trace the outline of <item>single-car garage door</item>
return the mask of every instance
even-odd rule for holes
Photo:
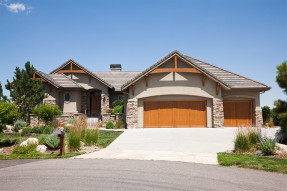
[[[144,128],[153,127],[206,127],[206,101],[144,101]]]
[[[225,101],[223,102],[224,106],[224,126],[227,127],[231,127],[248,126],[252,126],[252,101]]]

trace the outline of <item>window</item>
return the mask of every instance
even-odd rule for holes
[[[70,94],[68,93],[66,93],[64,97],[65,101],[68,102],[70,101]]]

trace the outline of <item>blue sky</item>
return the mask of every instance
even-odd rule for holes
[[[87,0],[83,1],[69,0],[0,0],[0,81],[6,85],[6,79],[11,80],[16,66],[23,67],[25,62],[29,61],[39,70],[48,73],[71,58],[93,71],[102,71],[109,70],[109,64],[121,63],[125,71],[142,71],[176,49],[183,53],[231,71],[264,83],[272,87],[271,90],[261,95],[261,105],[273,106],[273,101],[277,99],[287,99],[275,81],[276,71],[276,66],[287,59],[287,1],[273,0],[187,0],[120,0]],[[10,94],[5,89],[4,94]]]

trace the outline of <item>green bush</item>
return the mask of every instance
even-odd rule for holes
[[[6,129],[6,124],[4,124],[0,123],[0,132],[1,134],[3,130]]]
[[[39,142],[39,145],[45,145],[45,137],[48,135],[46,134],[42,134],[37,137]]]
[[[53,121],[53,117],[57,115],[62,115],[62,111],[60,110],[58,105],[40,105],[42,106],[38,106],[34,108],[33,113],[37,115],[40,119],[44,120],[46,124],[48,124],[52,122]]]
[[[251,145],[248,137],[245,133],[241,132],[238,132],[236,136],[235,143],[235,151],[244,152],[249,151],[251,149]]]
[[[13,131],[17,132],[24,127],[27,127],[28,125],[28,123],[24,121],[20,120],[19,120],[15,122],[13,127]]]
[[[68,147],[70,151],[78,151],[80,149],[81,145],[80,140],[81,142],[81,131],[79,131],[71,130],[68,134],[67,139],[68,137]]]
[[[22,135],[26,135],[30,134],[32,129],[29,127],[23,127],[21,134]]]
[[[14,137],[13,138],[7,137],[2,136],[4,137],[0,139],[0,147],[8,147],[14,145],[18,140],[18,138]]]
[[[269,106],[265,106],[263,107],[262,108],[263,123],[265,124],[268,123],[270,119],[272,116],[272,111]]]
[[[114,127],[114,125],[112,121],[108,121],[106,124],[106,129],[113,129]]]
[[[266,138],[262,138],[260,141],[260,148],[265,155],[274,155],[276,151],[276,141],[273,139],[265,137]]]
[[[43,134],[49,134],[53,132],[51,131],[55,130],[51,127],[49,126],[43,126],[42,129],[43,127],[43,132],[42,130]]]
[[[19,116],[18,109],[14,103],[4,102],[0,101],[0,123],[7,124],[13,124]]]
[[[98,129],[88,129],[90,130],[86,130],[85,133],[84,139],[85,143],[87,146],[96,145],[96,144],[98,140],[99,133]]]
[[[123,113],[123,105],[119,105],[119,106],[114,107],[114,111],[112,112],[116,113],[121,114]]]
[[[68,120],[68,124],[72,124],[72,123],[76,122],[76,118],[72,118]]]
[[[125,124],[121,121],[116,121],[115,126],[116,129],[123,128],[125,128]]]
[[[248,136],[249,141],[251,145],[252,146],[253,146],[259,143],[260,137],[260,133],[259,131],[254,129],[254,130],[249,131]]]
[[[123,105],[122,106],[124,105],[124,99],[122,98],[123,99],[119,99],[115,100],[112,104],[112,107],[115,108],[117,106]]]
[[[36,144],[32,144],[28,143],[26,146],[22,146],[18,145],[13,149],[13,154],[34,154],[39,153],[36,150],[37,145]]]
[[[69,133],[70,129],[70,127],[69,126],[65,126],[64,129],[65,129],[65,133]]]
[[[44,130],[47,126],[41,126],[39,127],[35,127],[31,129],[31,133],[42,134]]]
[[[45,145],[52,149],[59,149],[60,147],[60,138],[55,134],[49,134],[51,135],[46,135],[44,139],[45,141]]]

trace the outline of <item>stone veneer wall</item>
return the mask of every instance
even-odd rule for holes
[[[56,100],[44,100],[44,104],[47,105],[56,105]]]
[[[126,119],[127,127],[128,129],[137,128],[138,118],[138,107],[137,100],[129,100],[127,103]]]
[[[45,125],[44,121],[40,119],[35,115],[30,115],[30,126],[31,128]],[[55,116],[53,120],[54,121],[59,122],[57,123],[62,123],[67,124],[68,122],[71,118],[75,118],[77,116],[71,115],[62,115],[60,116]]]
[[[110,105],[109,107],[109,96],[104,94],[101,94],[101,113],[104,114],[105,114],[107,109],[109,109]]]
[[[223,104],[223,100],[221,99],[213,98],[213,126],[214,128],[223,127],[224,125],[224,117]]]
[[[259,109],[255,109],[255,126],[258,127],[262,127],[263,125],[263,121],[262,110],[260,107]]]
[[[113,121],[111,122],[116,123],[116,121],[120,121],[124,122],[124,114],[118,114],[112,115],[109,113],[106,113],[102,114],[102,126],[105,127],[107,122],[109,121]]]

